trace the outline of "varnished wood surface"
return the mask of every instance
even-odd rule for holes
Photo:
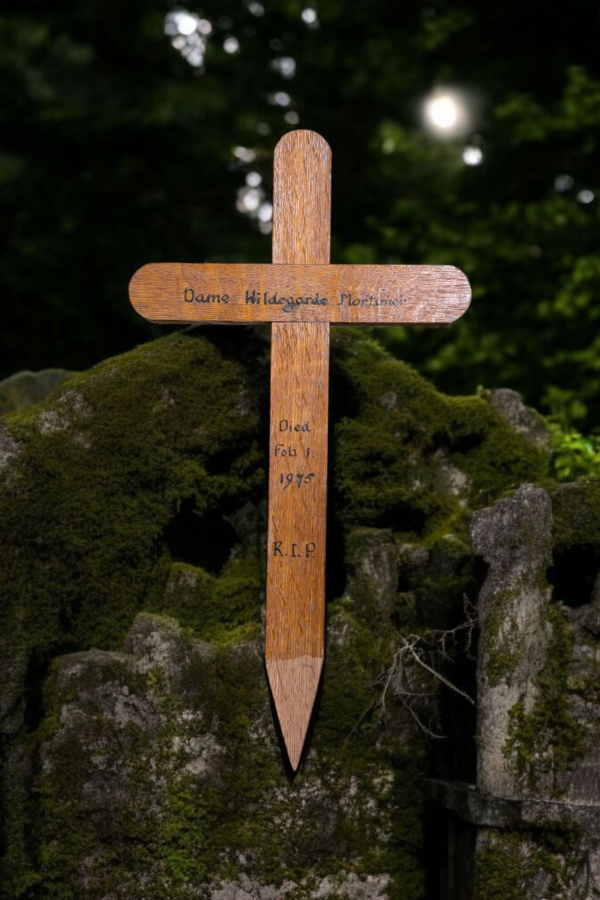
[[[269,488],[266,658],[290,659],[296,655],[322,657],[324,646],[323,632],[326,516],[329,348],[329,326],[315,323],[277,325],[272,336]]]
[[[271,690],[276,704],[277,713],[291,766],[295,772],[298,767],[321,676],[324,658],[305,655],[286,659],[267,659],[266,663]]]
[[[266,632],[266,669],[292,769],[298,766],[319,683],[324,655],[325,603],[325,540],[326,534],[329,323],[282,321],[272,325],[269,495]],[[273,272],[289,267],[285,264],[326,265],[329,261],[331,174],[331,151],[323,138],[309,131],[291,132],[280,141],[275,151],[274,188]]]
[[[136,310],[147,319],[156,323],[225,322],[322,322],[368,324],[448,324],[457,320],[468,308],[472,296],[466,276],[454,266],[362,265],[290,264],[288,258],[287,264],[271,265],[236,264],[153,264],[142,267],[133,277],[130,284],[131,301]],[[281,235],[283,229],[275,223],[276,234]],[[310,222],[309,216],[301,216],[301,223]]]
[[[151,264],[139,269],[130,282],[130,299],[137,311],[152,322],[175,324],[272,322],[272,344],[266,650],[266,665],[274,701],[292,767],[298,766],[323,666],[324,649],[329,323],[447,325],[460,317],[470,305],[471,291],[465,275],[453,266],[329,266],[331,195],[330,187],[331,153],[325,139],[310,131],[288,132],[275,148],[273,265],[193,264]]]
[[[331,191],[331,149],[323,137],[314,132],[300,129],[286,134],[277,144],[274,155],[274,196],[272,260],[274,264],[306,264],[311,265],[328,264],[330,260]]]

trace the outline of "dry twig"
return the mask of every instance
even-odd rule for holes
[[[434,681],[438,681],[473,705],[476,701],[439,671],[442,662],[453,662],[452,651],[456,650],[458,643],[464,638],[463,650],[469,653],[472,647],[473,635],[478,620],[475,608],[465,595],[464,602],[465,620],[453,629],[441,630],[431,630],[418,634],[408,634],[403,636],[394,656],[390,667],[380,678],[378,682],[384,684],[379,703],[381,711],[385,714],[387,694],[391,691],[394,697],[398,698],[422,730],[430,737],[441,739],[445,735],[438,734],[424,722],[418,710],[419,701],[437,696],[437,688],[432,681],[430,690],[426,688],[422,673],[426,672]]]

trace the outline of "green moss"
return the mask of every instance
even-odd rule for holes
[[[447,413],[447,434],[452,452],[452,460],[470,476],[472,483],[470,498],[472,508],[479,508],[490,503],[507,492],[518,488],[522,483],[538,481],[544,477],[548,470],[548,456],[546,452],[532,445],[515,432],[483,399],[476,397],[446,397]]]
[[[156,567],[147,605],[149,609],[175,617],[191,634],[220,646],[229,646],[244,640],[251,640],[259,637],[261,609],[264,603],[264,592],[262,568],[254,550],[250,549],[235,556],[226,563],[218,576],[211,575],[201,568],[187,564],[167,562]]]
[[[590,547],[597,553],[600,549],[600,478],[587,478],[578,482],[559,486],[552,493],[555,547],[559,551],[576,546]]]
[[[488,839],[484,850],[479,852],[477,862],[476,900],[518,900],[525,896],[525,888],[527,880],[531,873],[531,862],[523,858],[522,851],[523,836],[520,834],[508,833],[498,835],[493,840]]]
[[[175,335],[103,364],[85,374],[72,378],[49,409],[35,408],[11,415],[5,420],[22,449],[20,468],[28,473],[26,483],[19,483],[19,503],[15,506],[6,490],[0,497],[3,536],[0,566],[8,575],[7,595],[22,603],[32,645],[48,645],[58,637],[75,647],[114,647],[119,645],[136,611],[141,608],[154,568],[168,548],[169,530],[185,503],[197,517],[242,503],[263,489],[264,477],[256,440],[258,411],[247,373],[239,363],[225,359],[214,346],[199,337]],[[248,398],[241,413],[240,397]],[[28,546],[28,554],[15,551]],[[226,467],[219,460],[226,453]]]
[[[550,900],[559,900],[567,895],[564,890],[569,890],[570,877],[581,861],[580,839],[578,826],[568,826],[561,828],[551,825],[545,828],[540,825],[534,829],[523,829],[512,832],[491,831],[485,835],[483,848],[478,850],[475,900],[518,900],[529,895],[531,882],[543,872],[549,881],[544,895]]]
[[[398,531],[420,538],[426,537],[463,512],[460,498],[448,490],[440,490],[436,451],[443,450],[450,464],[463,472],[469,479],[468,497],[472,508],[478,508],[525,481],[534,481],[547,473],[548,455],[529,444],[513,431],[482,398],[449,398],[439,393],[408,366],[389,358],[377,345],[340,329],[334,329],[333,360],[335,380],[332,410],[340,409],[341,415],[335,426],[334,470],[339,499],[340,515],[344,521],[384,527],[392,525]]]
[[[178,334],[146,346],[71,379],[49,404],[13,414],[5,420],[21,449],[16,478],[0,492],[0,562],[7,602],[1,611],[3,630],[17,644],[16,621],[28,647],[52,655],[52,648],[118,647],[138,609],[169,610],[207,639],[227,639],[218,632],[258,621],[264,572],[249,550],[224,571],[202,574],[192,604],[179,603],[171,566],[192,562],[178,556],[172,537],[208,517],[223,516],[264,495],[264,447],[259,443],[261,418],[265,421],[268,380],[259,378],[230,354],[224,337],[225,353],[199,335]],[[442,446],[472,479],[472,499],[477,505],[524,477],[534,477],[541,467],[541,457],[508,429],[481,399],[445,398],[408,367],[392,359],[374,344],[338,329],[334,338],[334,391],[347,399],[332,410],[355,408],[337,421],[333,468],[338,490],[333,508],[347,524],[386,525],[421,539],[451,526],[464,532],[466,514],[457,497],[436,487],[433,454]],[[175,596],[160,598],[160,588],[173,590]],[[261,375],[268,370],[258,357]],[[394,404],[381,399],[394,394]]]
[[[3,603],[0,609],[0,659],[4,684],[31,659],[29,692],[37,693],[49,661],[59,653],[96,647],[117,649],[140,608],[167,608],[174,598],[159,602],[157,587],[181,545],[173,537],[207,516],[216,520],[264,492],[264,455],[258,445],[259,421],[266,408],[266,384],[263,391],[223,338],[219,348],[197,334],[177,334],[139,349],[72,378],[43,405],[13,413],[4,420],[18,447],[18,461],[0,474],[0,567],[3,583]],[[218,589],[218,574],[204,577],[214,588],[210,593],[211,617],[205,622],[196,608],[178,610],[193,628],[201,620],[206,630],[251,634],[250,616],[258,623],[260,580],[255,563],[249,562],[243,571],[227,571],[228,587]],[[26,838],[29,803],[21,797],[13,808],[13,823],[5,834],[11,889],[15,896],[33,876],[15,860],[31,856]],[[231,592],[230,615],[220,619],[216,604]]]
[[[350,735],[363,738],[367,745],[371,741],[374,725],[374,709],[379,695],[372,687],[381,674],[391,665],[395,644],[395,635],[388,629],[386,637],[374,634],[368,623],[362,622],[346,608],[346,604],[339,601],[329,607],[329,630],[330,638],[325,665],[325,675],[319,707],[319,727],[324,739],[331,748],[343,753]]]
[[[419,617],[417,606],[417,601],[415,593],[411,591],[398,592],[395,596],[392,617],[397,626],[400,631],[405,631],[409,633],[418,627]]]
[[[131,899],[188,900],[194,885],[239,874],[238,852],[265,885],[335,875],[343,868],[362,876],[389,872],[391,900],[423,898],[422,782],[428,763],[424,738],[398,713],[385,723],[378,713],[382,673],[388,670],[403,629],[444,625],[473,579],[466,532],[469,512],[545,471],[545,456],[517,437],[481,398],[446,398],[412,370],[351,329],[334,329],[332,360],[332,539],[329,563],[337,579],[342,571],[342,538],[357,528],[385,528],[429,551],[431,565],[398,593],[390,621],[379,621],[374,610],[339,599],[330,603],[327,659],[309,755],[292,783],[282,764],[269,705],[259,638],[264,600],[263,526],[235,535],[226,526],[248,503],[259,510],[266,496],[268,369],[263,343],[246,331],[215,328],[161,339],[74,377],[44,405],[12,414],[4,420],[18,447],[18,459],[0,475],[0,563],[5,601],[0,612],[0,657],[5,683],[22,664],[31,696],[46,682],[46,697],[21,729],[19,750],[33,765],[28,774],[17,773],[19,786],[5,832],[4,890],[8,898],[71,898],[79,895],[73,879],[85,861],[103,853],[98,897],[124,890]],[[92,666],[76,688],[53,687],[46,672],[53,657],[94,647],[117,651],[138,612],[173,615],[188,636],[212,642],[217,655],[191,665],[175,692],[158,668],[134,678],[118,657],[104,674],[140,701],[157,703],[149,728],[131,722],[121,729],[91,708],[82,738],[58,744],[61,714],[87,690]],[[105,764],[126,770],[128,802],[91,814],[81,799],[93,768],[90,747]],[[184,699],[223,751],[216,776],[203,780],[186,770],[181,744],[194,736],[182,713]],[[464,472],[467,482],[456,490],[442,478],[444,465]],[[54,765],[42,767],[38,749],[55,748]],[[300,900],[309,888],[305,884],[289,900]]]
[[[565,770],[585,751],[585,728],[571,713],[569,705],[569,686],[568,673],[571,662],[574,641],[572,632],[559,610],[552,605],[549,609],[549,618],[552,625],[552,639],[545,665],[537,680],[538,695],[531,711],[526,711],[523,700],[518,701],[510,712],[509,736],[503,750],[504,754],[513,761],[517,775],[534,790],[541,775],[550,772],[556,775]]]
[[[485,621],[485,646],[486,664],[485,675],[489,683],[493,687],[497,686],[501,681],[509,681],[516,668],[526,652],[522,635],[519,631],[514,617],[509,617],[510,628],[506,628],[507,618],[506,613],[508,604],[514,601],[515,591],[508,591],[501,595],[494,597],[493,607],[487,615]]]
[[[33,871],[40,871],[45,896],[77,897],[72,875],[81,867],[81,860],[102,851],[102,897],[118,886],[133,900],[149,896],[162,900],[188,900],[199,884],[237,877],[239,854],[248,859],[264,885],[337,875],[341,868],[361,876],[386,872],[392,877],[389,898],[423,898],[421,786],[427,763],[422,742],[400,740],[384,732],[375,717],[357,725],[350,711],[364,702],[372,705],[378,691],[370,679],[379,661],[366,632],[346,618],[343,623],[353,631],[344,644],[331,651],[330,662],[352,676],[340,684],[339,672],[326,672],[324,695],[313,742],[314,756],[308,758],[292,785],[288,782],[273,741],[252,735],[253,728],[264,727],[269,715],[261,655],[251,646],[220,650],[214,657],[198,658],[174,692],[157,669],[148,671],[143,679],[117,667],[124,664],[121,657],[112,665],[90,667],[89,677],[99,683],[74,681],[80,692],[77,728],[54,739],[53,752],[36,788],[41,812],[37,828],[41,841]],[[135,710],[137,699],[156,698],[158,732],[141,729],[133,719],[122,725],[101,713],[103,683],[118,691],[124,679]],[[197,727],[181,712],[191,708],[201,716],[202,734],[209,733],[218,748],[214,772],[199,778],[186,770],[186,741],[197,739]],[[90,814],[89,800],[82,802],[92,760],[97,779],[100,758],[109,775],[104,803],[111,804],[110,816]],[[63,709],[72,689],[63,682],[50,702]],[[110,795],[110,783],[126,776],[126,798]],[[346,709],[334,720],[330,706],[344,699]],[[304,898],[309,890],[305,884],[291,897]],[[147,875],[141,885],[135,877],[140,871]],[[92,782],[101,799],[102,785]]]

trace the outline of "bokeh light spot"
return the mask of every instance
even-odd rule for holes
[[[183,8],[179,7],[172,10],[165,16],[164,25],[164,31],[171,39],[171,44],[186,60],[192,66],[198,69],[203,67],[206,48],[206,37],[212,33],[212,25],[209,20],[203,19]]]
[[[292,57],[286,56],[278,57],[272,60],[271,68],[280,73],[285,78],[289,79],[294,77],[296,70],[296,62]]]
[[[253,149],[241,146],[234,147],[232,152],[234,157],[244,163],[249,163],[253,162],[256,158],[256,153]]]
[[[462,156],[464,164],[470,166],[479,166],[483,161],[483,152],[479,147],[473,146],[468,146],[464,148]]]
[[[260,3],[253,0],[253,2],[248,3],[247,7],[250,13],[256,17],[260,17],[264,15],[265,11],[264,6]]]
[[[282,91],[279,91],[269,95],[268,102],[272,105],[276,105],[284,107],[289,105],[291,101],[290,95],[286,92]]]
[[[312,27],[318,27],[318,18],[316,8],[308,7],[301,11],[301,17],[303,21],[307,24]]]
[[[581,203],[586,205],[592,203],[595,197],[594,192],[588,189],[585,189],[580,191],[577,195],[577,200]]]
[[[225,39],[223,44],[223,48],[226,53],[231,54],[235,54],[239,52],[240,46],[239,41],[234,36],[230,36]]]
[[[246,184],[251,187],[258,187],[262,182],[262,178],[260,174],[254,171],[247,173],[246,180]]]
[[[555,178],[554,185],[555,189],[560,192],[565,192],[571,189],[574,184],[574,180],[572,176],[568,174],[560,174]]]

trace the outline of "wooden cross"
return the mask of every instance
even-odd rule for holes
[[[298,766],[322,670],[325,632],[325,565],[329,343],[330,323],[373,324],[448,324],[459,318],[470,305],[470,286],[464,274],[452,266],[330,265],[331,151],[324,138],[310,130],[286,133],[274,151],[273,265],[235,264],[148,264],[136,272],[130,283],[130,301],[140,314],[154,323],[272,323],[269,494],[265,665],[291,767]]]

